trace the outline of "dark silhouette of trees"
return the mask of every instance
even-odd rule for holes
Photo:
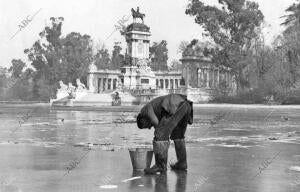
[[[155,71],[162,70],[160,71],[168,70],[167,62],[168,60],[168,56],[167,41],[163,40],[160,43],[156,42],[155,41],[151,47],[150,47],[149,51],[150,53],[151,63],[150,67]]]
[[[236,77],[238,90],[242,91],[247,84],[247,81],[243,71],[247,65],[247,61],[249,56],[249,51],[252,45],[252,41],[257,35],[256,29],[260,26],[264,18],[262,12],[260,11],[258,3],[244,0],[218,0],[221,7],[206,5],[199,0],[191,0],[186,9],[186,14],[195,17],[195,22],[204,28],[206,36],[210,36],[218,46],[215,52],[213,59],[216,64],[230,67],[234,73]]]

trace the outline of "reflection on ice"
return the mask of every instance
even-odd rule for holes
[[[220,144],[210,144],[206,145],[211,147],[214,146],[220,147],[235,148],[242,148],[246,149],[252,147],[250,146],[246,146],[238,144],[230,144],[222,143]]]

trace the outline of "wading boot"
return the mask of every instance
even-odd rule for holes
[[[186,151],[185,140],[183,139],[175,139],[174,141],[176,154],[177,160],[178,161],[174,164],[170,165],[171,169],[174,170],[186,170],[187,168],[187,162]]]
[[[155,165],[150,168],[148,168],[144,169],[145,174],[153,174],[166,172],[167,168],[168,155],[168,151],[170,143],[169,141],[153,141],[153,148],[155,159]]]

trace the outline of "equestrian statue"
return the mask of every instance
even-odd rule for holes
[[[137,19],[135,18],[140,18],[144,24],[144,20],[145,14],[141,13],[140,14],[139,8],[138,6],[136,11],[132,8],[131,10],[134,21]]]

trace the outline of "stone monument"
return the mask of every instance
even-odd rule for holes
[[[127,53],[130,59],[129,65],[121,68],[124,73],[124,79],[122,80],[125,88],[132,89],[150,89],[148,88],[156,89],[156,79],[155,75],[151,69],[149,65],[149,56],[150,38],[151,34],[150,31],[150,27],[144,24],[144,20],[145,14],[140,13],[139,6],[136,11],[133,8],[132,11],[133,23],[127,26],[126,30],[125,37],[127,44]],[[137,22],[136,18],[140,18],[142,21],[142,23]]]

